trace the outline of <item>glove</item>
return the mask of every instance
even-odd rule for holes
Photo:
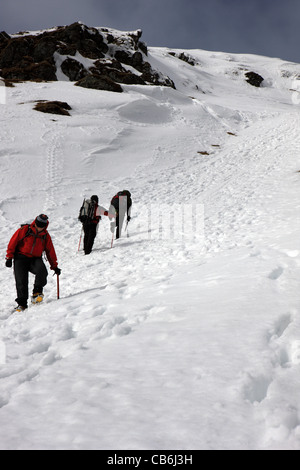
[[[84,224],[87,220],[87,216],[79,216],[79,218],[77,218],[81,221],[80,222]]]
[[[57,266],[54,270],[55,274],[57,274],[59,276],[61,273],[61,268],[60,270]]]
[[[130,222],[131,218],[131,216],[128,216],[127,218],[127,222]]]
[[[6,264],[5,262],[6,266],[6,267],[11,268],[12,266],[12,259],[6,259]]]

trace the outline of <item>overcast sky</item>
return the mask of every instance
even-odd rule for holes
[[[0,0],[0,29],[11,34],[23,30],[38,30],[54,26],[71,24],[76,21],[81,21],[89,26],[104,26],[126,31],[139,29],[143,31],[142,40],[149,46],[158,46],[181,49],[202,49],[216,51],[256,54],[279,58],[300,63],[300,0]]]

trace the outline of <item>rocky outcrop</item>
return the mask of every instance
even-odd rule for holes
[[[169,56],[170,55],[179,59],[189,64],[190,65],[194,66],[199,63],[192,57],[186,53],[182,52],[181,53],[169,52]]]
[[[254,72],[249,72],[245,73],[246,78],[247,76],[246,80],[249,84],[256,87],[260,87],[260,86],[264,79],[258,74]]]
[[[77,85],[118,92],[122,91],[121,84],[161,85],[175,88],[174,84],[171,79],[157,70],[153,70],[147,59],[147,46],[140,39],[142,34],[141,30],[130,32],[121,32],[106,28],[92,28],[77,22],[68,26],[58,27],[48,30],[35,33],[24,32],[9,36],[6,32],[0,32],[0,76],[7,81],[54,81],[63,79],[73,81]]]

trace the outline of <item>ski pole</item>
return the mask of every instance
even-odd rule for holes
[[[57,299],[61,298],[59,296],[59,275],[57,275]]]
[[[111,249],[113,246],[114,236],[114,232],[112,235],[111,245]]]

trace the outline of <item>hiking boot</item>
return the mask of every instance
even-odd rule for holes
[[[44,297],[44,294],[42,293],[34,293],[32,296],[31,300],[33,304],[37,304],[42,302]]]
[[[28,308],[20,305],[16,306],[18,307],[15,307],[14,311],[17,312],[21,312],[25,310],[26,309]]]

